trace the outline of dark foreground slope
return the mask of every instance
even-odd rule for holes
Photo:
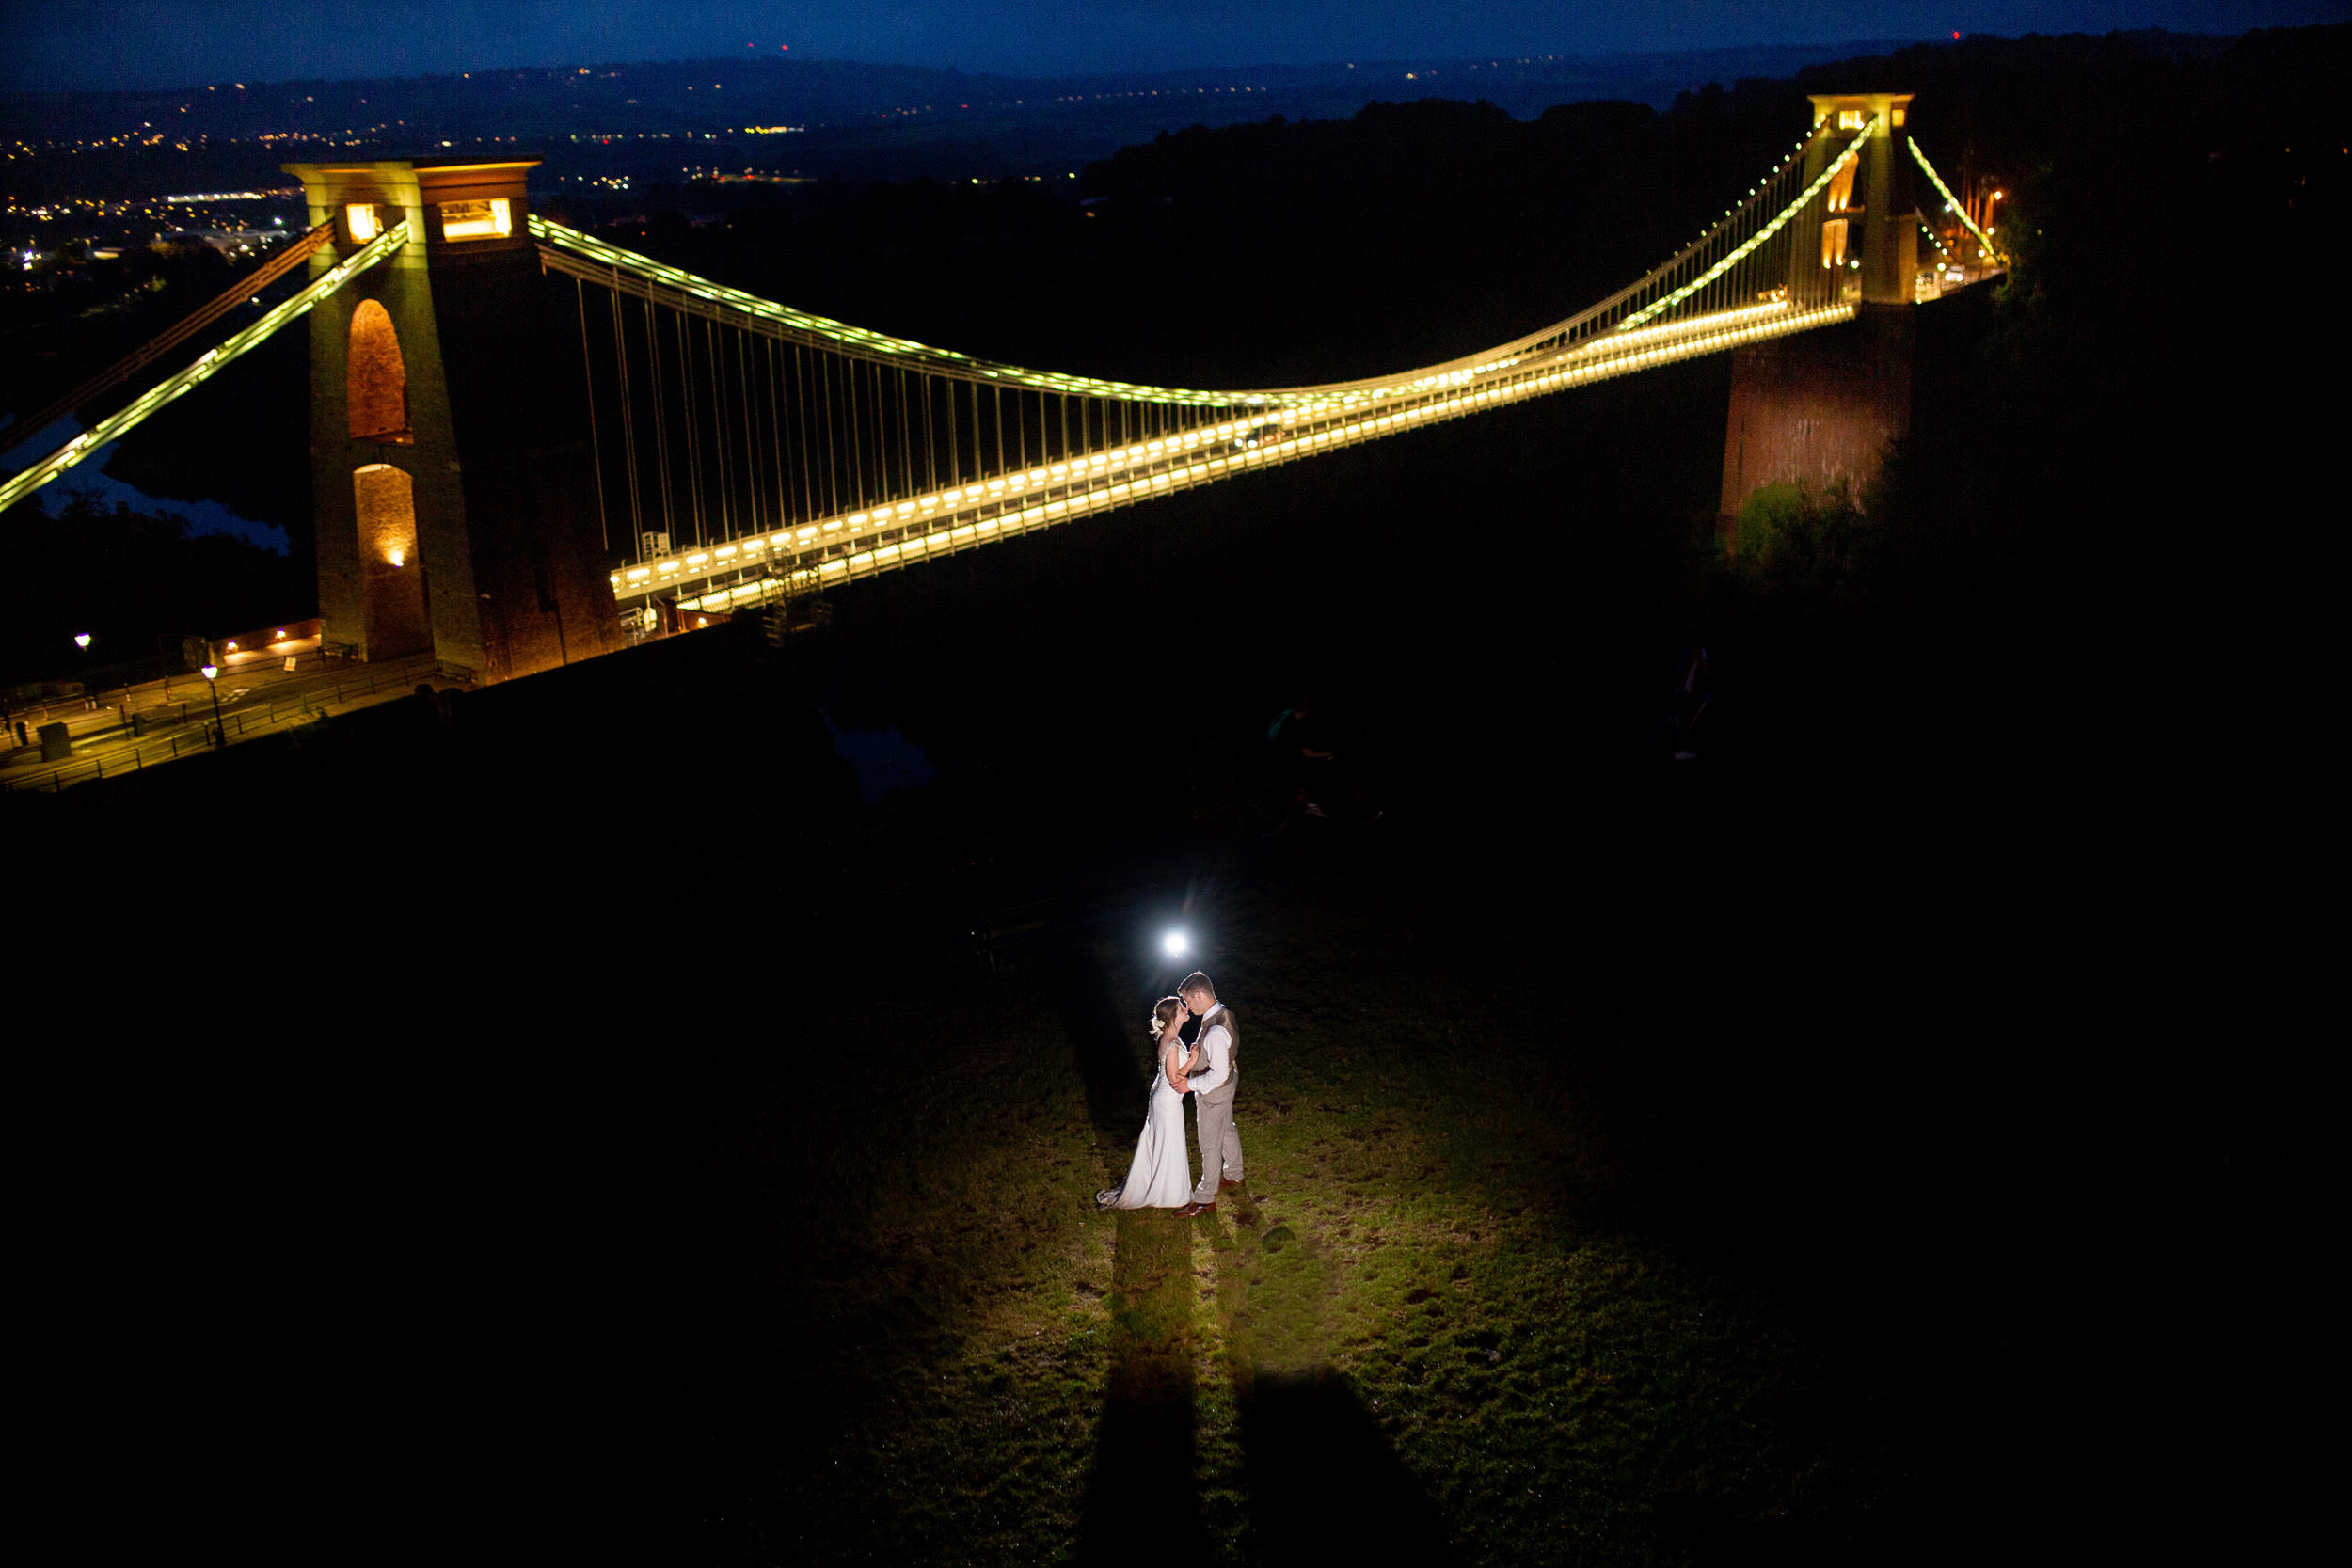
[[[1480,467],[1570,495],[1606,420],[1721,401],[1720,366],[1509,415],[931,566],[842,595],[830,629],[774,653],[743,624],[431,709],[150,774],[145,800],[74,790],[10,819],[78,851],[85,873],[50,886],[83,934],[137,932],[166,976],[116,1049],[42,1073],[74,1136],[69,1196],[43,1232],[96,1378],[174,1408],[169,1443],[198,1444],[215,1408],[304,1481],[301,1536],[341,1530],[391,1475],[517,1544],[719,1561],[1124,1557],[1137,1535],[1267,1560],[1388,1521],[1468,1560],[1872,1560],[1967,1552],[2113,1496],[2063,1434],[2107,1431],[2119,1277],[2180,1308],[2184,1282],[2142,1278],[2156,1237],[2228,1216],[2236,1133],[2225,1101],[2189,1116],[2138,1073],[2118,899],[2150,891],[2041,672],[2094,651],[2034,638],[1724,643],[1722,743],[1680,768],[1649,748],[1692,531],[1654,515],[1549,512],[1499,574],[1475,547],[1415,556],[1423,529],[1531,502]],[[1088,1213],[1134,1136],[1136,1019],[1170,978],[1151,940],[1182,917],[1248,1017],[1258,1204],[1195,1235]],[[1351,748],[1379,760],[1389,821],[1262,844],[1232,829],[1235,764],[1301,680],[1316,681]],[[862,806],[810,700],[844,730],[900,729],[943,778]],[[125,1260],[195,1283],[160,1338]],[[148,1476],[102,1427],[73,1419],[75,1461]],[[126,972],[104,937],[51,973],[85,988]],[[243,1495],[212,1487],[182,1505],[207,1530],[244,1520]],[[964,934],[1032,924],[1040,940],[978,962]],[[350,1467],[287,1440],[329,1433]]]

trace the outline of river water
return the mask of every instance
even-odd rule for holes
[[[184,517],[194,534],[226,534],[283,555],[288,549],[288,538],[283,529],[244,517],[220,502],[206,500],[183,501],[155,498],[104,472],[120,442],[108,442],[65,474],[50,482],[30,499],[55,516],[77,495],[87,495],[97,509],[110,512],[121,504],[135,512]],[[34,438],[0,447],[0,472],[12,472],[80,434],[83,427],[70,415],[35,433]],[[0,442],[9,442],[14,417],[0,428]]]

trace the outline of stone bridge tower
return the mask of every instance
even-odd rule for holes
[[[1788,297],[1800,309],[1849,301],[1856,309],[1852,322],[1735,349],[1720,514],[1727,526],[1756,489],[1772,483],[1797,483],[1818,498],[1841,479],[1856,496],[1877,475],[1888,442],[1907,431],[1911,420],[1919,220],[1907,140],[1911,94],[1813,95],[1814,131],[1804,155],[1808,186],[1865,126],[1877,125],[1857,157],[1839,167],[1820,205],[1798,219]]]
[[[313,226],[333,221],[334,239],[310,261],[314,277],[398,222],[409,224],[408,243],[311,310],[311,445],[320,598],[324,642],[371,661],[430,653],[485,681],[504,680],[617,648],[621,642],[589,465],[574,356],[565,356],[527,225],[526,174],[537,160],[447,160],[284,165],[304,182]]]

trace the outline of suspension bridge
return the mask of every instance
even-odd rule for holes
[[[705,619],[1589,383],[1833,326],[1873,309],[1903,309],[2001,265],[1995,245],[1908,134],[1909,95],[1817,96],[1812,127],[1784,158],[1684,249],[1608,297],[1540,329],[1453,360],[1350,382],[1263,388],[1160,388],[996,362],[855,326],[736,290],[531,213],[525,176],[534,161],[287,165],[306,183],[314,228],[264,269],[55,405],[41,420],[109,399],[241,306],[260,314],[0,483],[0,508],[56,479],[299,318],[311,323],[313,469],[324,648],[369,661],[433,657],[471,680],[500,680],[608,650],[691,614]],[[271,306],[262,297],[305,264],[296,288]],[[1944,200],[1923,212],[1915,169]]]

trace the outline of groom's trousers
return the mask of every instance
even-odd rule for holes
[[[1233,1091],[1238,1080],[1232,1080],[1219,1091],[1206,1098],[1195,1097],[1202,1177],[1193,1195],[1193,1202],[1205,1204],[1217,1201],[1220,1180],[1237,1181],[1244,1180],[1243,1151],[1233,1121]]]

